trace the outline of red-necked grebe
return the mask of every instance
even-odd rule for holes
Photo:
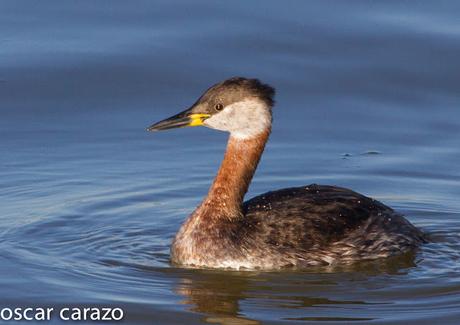
[[[237,77],[226,80],[209,88],[189,109],[149,127],[149,132],[181,127],[201,125],[230,133],[225,157],[207,196],[181,227],[172,244],[171,259],[174,264],[197,267],[248,269],[276,269],[290,267],[300,268],[315,265],[324,265],[344,263],[388,257],[410,251],[424,242],[424,235],[402,216],[380,202],[347,189],[333,186],[311,185],[268,192],[243,203],[244,197],[263,151],[271,130],[274,89],[258,80]]]

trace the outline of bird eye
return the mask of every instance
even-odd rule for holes
[[[221,111],[224,107],[223,104],[219,103],[217,103],[216,105],[215,103],[215,108],[217,111]]]

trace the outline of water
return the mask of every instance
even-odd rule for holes
[[[460,36],[459,3],[455,1],[318,1],[281,2],[147,1],[1,1],[0,6],[0,299],[1,307],[121,307],[125,313],[124,324],[296,324],[304,322],[402,324],[460,323],[460,133]],[[169,244],[181,223],[205,195],[224,150],[226,134],[199,128],[152,134],[145,132],[146,125],[187,108],[208,85],[234,75],[254,76],[274,85],[278,90],[273,134],[247,197],[277,188],[317,183],[345,186],[380,200],[407,215],[409,220],[429,233],[433,241],[413,255],[340,269],[312,269],[302,272],[239,272],[179,269],[169,265]],[[50,323],[63,323],[55,316]]]

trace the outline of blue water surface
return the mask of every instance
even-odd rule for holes
[[[423,324],[458,324],[460,320],[460,33],[460,3],[456,1],[171,1],[27,1],[3,0],[0,7],[0,307],[120,307],[126,312],[123,324],[296,324],[300,323]],[[236,75],[259,78],[277,88],[273,132],[247,198],[273,189],[315,183],[346,186],[390,205],[431,236],[431,242],[409,256],[344,268],[281,272],[239,272],[183,269],[169,265],[169,244],[180,225],[206,193],[224,152],[227,135],[203,127],[150,134],[144,128],[187,107],[211,84]],[[49,323],[64,322],[55,316]]]

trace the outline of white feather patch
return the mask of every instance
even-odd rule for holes
[[[249,99],[243,101],[237,102],[226,107],[220,112],[205,120],[204,125],[214,129],[230,132],[233,137],[245,139],[254,137],[270,128],[272,120],[270,109],[266,104],[259,100],[255,99]]]

